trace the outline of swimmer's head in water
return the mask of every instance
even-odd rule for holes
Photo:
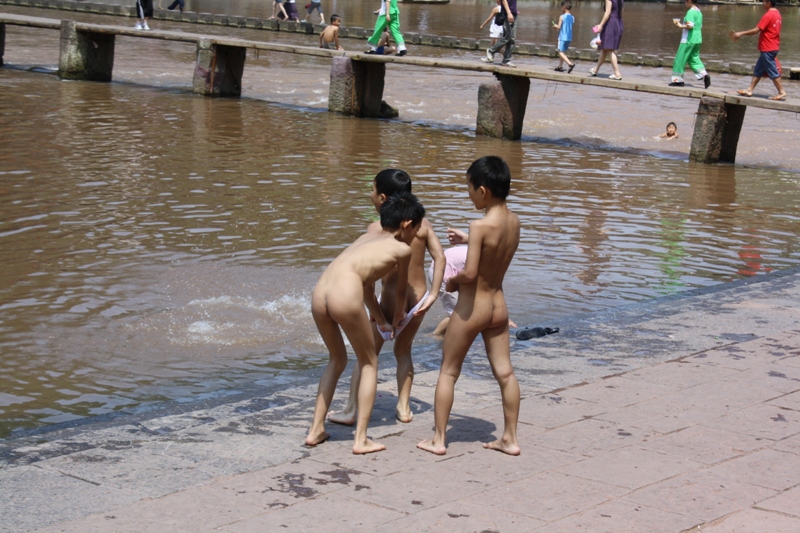
[[[677,125],[673,122],[669,122],[666,127],[666,132],[669,137],[674,136],[677,132]]]

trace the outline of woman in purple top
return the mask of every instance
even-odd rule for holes
[[[621,80],[622,78],[618,65],[617,57],[615,51],[619,48],[623,32],[622,12],[624,4],[624,0],[605,0],[605,10],[604,15],[600,23],[595,28],[595,32],[599,31],[601,43],[600,44],[601,49],[597,65],[589,71],[592,76],[596,76],[600,67],[605,61],[606,55],[610,55],[610,60],[614,73],[608,79]]]

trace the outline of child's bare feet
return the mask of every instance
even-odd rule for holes
[[[399,405],[396,408],[396,419],[403,423],[410,423],[413,419],[413,414],[410,409],[411,408],[401,409]]]
[[[344,425],[351,426],[355,424],[356,419],[356,415],[355,411],[343,411],[338,413],[334,411],[330,411],[328,414],[327,419],[331,422]]]
[[[316,446],[324,442],[330,438],[329,433],[323,431],[316,435],[309,433],[305,440],[305,445],[311,447]]]
[[[786,99],[787,95],[785,92],[776,95],[770,98],[771,100],[778,101],[783,101]]]
[[[752,97],[752,92],[751,92],[748,90],[737,90],[737,94],[741,95],[742,96]]]
[[[366,439],[366,442],[362,444],[353,444],[352,454],[365,454],[377,452],[385,450],[386,446],[382,444],[377,443],[369,439]]]
[[[490,449],[498,451],[505,453],[509,455],[516,456],[520,455],[520,449],[517,443],[506,443],[501,438],[495,441],[490,443],[484,443],[483,446],[486,449]]]
[[[417,445],[418,448],[429,452],[438,455],[446,455],[446,448],[444,445],[440,446],[434,444],[433,439],[420,441]]]

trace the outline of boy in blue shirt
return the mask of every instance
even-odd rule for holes
[[[558,24],[553,23],[553,27],[559,31],[558,40],[558,45],[557,49],[559,58],[559,64],[554,70],[560,73],[564,71],[563,65],[565,62],[568,66],[567,72],[571,73],[575,66],[575,63],[570,61],[566,55],[568,49],[572,39],[573,32],[574,16],[570,13],[572,6],[570,0],[563,0],[561,4],[562,8],[562,14],[559,18]]]

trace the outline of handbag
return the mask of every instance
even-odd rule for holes
[[[504,25],[507,19],[507,15],[506,15],[505,11],[502,10],[496,14],[494,18],[494,24],[500,26]]]

